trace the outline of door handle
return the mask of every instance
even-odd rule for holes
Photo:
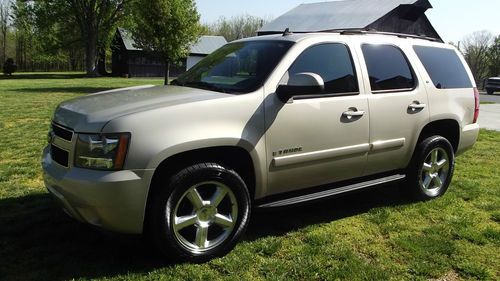
[[[355,108],[349,108],[348,111],[343,112],[342,116],[350,120],[354,118],[361,117],[365,114],[365,111],[359,110],[358,110]]]
[[[408,106],[409,107],[407,108],[413,112],[421,110],[425,108],[426,106],[426,104],[419,103],[418,101],[414,101],[413,103]]]

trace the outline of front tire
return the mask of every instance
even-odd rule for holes
[[[454,151],[452,146],[448,140],[441,136],[432,136],[427,138],[418,144],[411,163],[407,169],[407,185],[403,188],[416,199],[421,200],[430,200],[442,196],[447,190],[453,176],[454,168]]]
[[[153,243],[163,254],[172,259],[193,262],[204,262],[217,257],[223,256],[231,250],[245,231],[249,221],[251,205],[249,193],[244,181],[236,172],[214,163],[202,163],[185,168],[170,178],[166,186],[156,187],[161,190],[153,199],[149,221]]]
[[[487,94],[490,95],[491,95],[495,92],[492,90],[487,90]]]

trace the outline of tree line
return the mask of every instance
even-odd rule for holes
[[[464,56],[470,68],[479,87],[482,86],[484,79],[489,77],[500,76],[500,35],[495,37],[493,34],[487,31],[478,31],[466,36],[457,46]]]
[[[0,0],[0,62],[4,63],[8,58],[12,58],[11,62],[15,63],[19,71],[84,71],[89,75],[106,75],[106,61],[109,65],[109,55],[113,37],[117,27],[122,27],[131,31],[135,40],[142,49],[160,52],[166,64],[176,63],[181,58],[187,55],[187,46],[197,40],[200,35],[220,35],[231,41],[256,35],[256,31],[266,23],[267,19],[246,15],[229,18],[222,17],[214,23],[201,24],[194,0]],[[478,85],[487,77],[500,75],[500,35],[496,36],[486,31],[479,31],[466,36],[456,45],[463,54],[471,69]]]
[[[201,35],[222,35],[229,41],[256,35],[256,31],[267,21],[260,18],[246,15],[229,18],[222,18],[211,24],[201,24],[194,0],[25,0],[0,0],[0,62],[4,62],[9,58],[13,58],[19,71],[84,71],[89,75],[105,75],[111,45],[117,27],[122,27],[131,31],[135,40],[143,49],[159,51],[167,56],[161,57],[168,63],[176,63],[180,56],[186,55],[186,46],[195,41]]]

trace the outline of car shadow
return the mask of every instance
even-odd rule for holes
[[[0,280],[63,280],[85,278],[105,278],[128,273],[147,273],[156,269],[175,265],[168,262],[154,251],[140,236],[123,236],[101,232],[68,218],[47,193],[0,200],[0,256],[2,261],[0,265]],[[361,214],[379,206],[392,206],[411,203],[401,197],[397,185],[390,185],[322,201],[318,203],[281,209],[261,210],[253,211],[251,222],[243,240],[251,241],[268,236],[280,236],[292,231],[316,224],[328,223],[336,220]]]
[[[68,79],[87,78],[86,74],[82,73],[65,73],[63,72],[59,73],[55,72],[51,72],[43,73],[44,72],[33,73],[27,72],[29,73],[17,72],[19,73],[15,73],[12,75],[0,75],[0,80],[6,80],[29,79],[31,80],[36,79]]]
[[[327,223],[345,218],[354,216],[368,212],[372,209],[380,207],[404,205],[414,203],[408,197],[403,194],[397,184],[391,184],[353,192],[309,204],[274,209],[256,210],[254,212],[247,232],[246,239],[250,241],[267,236],[280,236],[292,231],[300,229],[311,225]]]
[[[65,93],[86,94],[95,93],[103,91],[111,90],[117,88],[109,87],[49,87],[45,88],[44,86],[39,88],[18,88],[8,91],[15,92],[20,94],[33,93]]]

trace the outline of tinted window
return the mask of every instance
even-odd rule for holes
[[[416,83],[411,69],[406,58],[400,49],[394,46],[388,45],[374,45],[364,44],[362,48],[368,71],[372,91],[381,91],[392,90],[411,89],[415,87]]]
[[[199,88],[228,93],[246,93],[257,90],[264,82],[293,43],[280,41],[250,41],[248,42],[240,42],[227,44],[206,57],[188,71],[172,82],[174,84],[183,86]]]
[[[345,93],[358,92],[358,85],[350,53],[345,45],[333,43],[335,44],[325,44],[314,46],[304,51],[296,60],[288,72],[288,76],[303,72],[310,72],[318,74],[323,78],[325,85],[325,91],[327,94],[336,93]]]
[[[433,82],[436,88],[440,89],[461,88],[471,88],[472,84],[465,68],[460,59],[454,50],[432,47],[414,46],[415,51]]]

